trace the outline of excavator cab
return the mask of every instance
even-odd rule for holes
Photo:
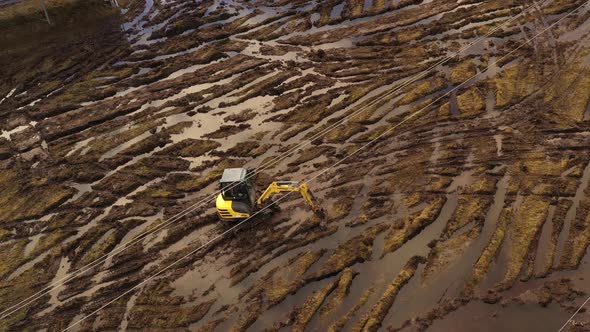
[[[231,220],[248,218],[254,210],[256,201],[254,188],[251,182],[248,178],[248,173],[246,169],[240,168],[230,168],[224,170],[222,177],[219,182],[221,191],[216,200],[216,206],[219,217],[223,220]]]

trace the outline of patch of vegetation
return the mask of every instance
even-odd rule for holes
[[[163,147],[167,144],[172,142],[168,135],[156,134],[148,137],[140,141],[133,144],[127,148],[117,154],[117,156],[126,156],[128,157],[123,159],[127,160],[131,160],[131,157],[141,155],[150,151],[152,151],[158,147]]]
[[[24,0],[14,5],[4,6],[0,12],[0,28],[10,25],[20,25],[34,22],[42,18],[43,16],[41,7],[38,1],[32,0]],[[103,11],[112,12],[112,9],[104,5],[101,1],[66,0],[53,0],[47,2],[46,7],[50,17],[55,19],[55,17],[62,18],[73,11],[77,10],[81,10],[85,7],[94,11],[98,9]]]
[[[379,329],[383,320],[392,306],[398,293],[401,289],[413,276],[417,269],[419,264],[425,263],[425,258],[418,256],[413,256],[404,267],[401,271],[386,289],[380,300],[375,304],[367,315],[366,319],[361,319],[363,331],[373,332]]]
[[[11,280],[4,278],[0,281],[0,302],[8,304],[18,303],[38,291],[40,285],[47,285],[55,275],[58,268],[58,263],[60,260],[61,248],[56,247],[42,260],[18,276]],[[0,321],[0,330],[7,331],[15,328],[16,324],[21,323],[32,311],[32,307],[25,307],[4,319]],[[22,256],[22,246],[18,243],[10,243],[16,248],[12,249],[2,250],[2,254],[6,252],[12,252]],[[4,264],[13,264],[14,260],[10,257],[4,256],[0,261],[0,269],[6,269]],[[26,243],[25,239],[22,244]]]
[[[217,155],[221,157],[229,156],[238,157],[255,157],[263,153],[260,148],[260,142],[252,140],[251,141],[239,142],[234,146],[225,152],[216,151],[211,154]]]
[[[246,109],[241,111],[241,112],[237,114],[233,114],[225,117],[224,120],[225,122],[230,121],[237,122],[235,123],[240,123],[248,121],[256,117],[256,112],[251,109]]]
[[[546,218],[550,202],[546,198],[542,198],[537,196],[526,196],[515,215],[514,219],[510,226],[510,249],[509,260],[503,282],[505,286],[510,285],[517,279],[534,240],[538,235]]]
[[[377,235],[383,232],[389,228],[389,226],[383,223],[369,227],[360,234],[348,240],[336,248],[332,254],[320,268],[317,272],[307,279],[318,280],[338,273],[344,269],[358,262],[362,262],[370,258],[373,250],[373,243]]]
[[[443,78],[439,76],[435,76],[437,77],[427,79],[423,82],[419,83],[410,89],[407,89],[405,96],[401,99],[400,104],[408,104],[413,102],[425,96],[441,89],[444,87],[445,83]]]
[[[0,276],[4,277],[18,267],[21,263],[24,257],[23,256],[24,249],[29,241],[25,239],[21,239],[23,240],[18,240],[11,243],[7,243],[0,246],[0,263]]]
[[[210,151],[215,149],[221,145],[220,143],[213,141],[209,140],[191,139],[186,139],[159,152],[158,154],[165,155],[170,155],[180,157],[197,157],[201,156]]]
[[[331,113],[329,106],[332,101],[332,96],[326,94],[309,99],[296,107],[292,111],[276,120],[282,120],[283,122],[296,123],[316,123],[330,113]]]
[[[418,39],[424,36],[425,31],[424,31],[420,29],[404,29],[400,31],[395,35],[395,41],[400,44],[405,43],[407,43]]]
[[[486,107],[485,100],[481,92],[477,87],[473,86],[468,89],[464,92],[458,95],[457,96],[457,106],[462,116],[473,116],[478,114],[484,111]]]
[[[332,296],[325,305],[321,308],[320,313],[320,317],[326,317],[332,313],[333,313],[335,309],[341,305],[348,294],[353,280],[353,278],[359,273],[350,268],[346,268],[342,273],[338,281],[338,283],[333,295]]]
[[[349,310],[345,315],[341,317],[328,327],[328,332],[337,332],[342,330],[344,326],[366,303],[374,291],[374,288],[369,288],[362,294],[359,300],[354,307]]]
[[[493,204],[493,198],[489,196],[482,196],[468,195],[460,194],[458,200],[458,205],[447,224],[443,233],[445,236],[449,237],[458,230],[467,225],[473,222],[479,224],[483,224],[488,208]]]
[[[482,175],[476,179],[473,183],[463,190],[463,193],[468,194],[475,194],[492,195],[495,193],[497,180],[496,178],[489,176]]]
[[[295,322],[293,327],[293,331],[302,332],[304,331],[307,324],[325,300],[336,288],[338,284],[338,280],[335,280],[330,282],[319,290],[309,297],[307,299],[301,308],[299,308],[297,314],[295,318]]]
[[[323,140],[328,143],[343,143],[347,141],[351,137],[359,133],[366,131],[368,129],[360,123],[352,122],[347,122],[343,125],[338,126],[331,130],[324,136]]]
[[[544,153],[527,153],[524,157],[520,167],[521,169],[525,169],[526,173],[534,175],[553,176],[559,176],[565,171],[567,166],[568,166],[569,158],[558,159],[549,157]]]
[[[250,124],[241,124],[236,126],[232,125],[222,125],[218,130],[208,134],[204,135],[204,137],[212,139],[218,139],[228,137],[250,128]]]
[[[192,121],[183,121],[176,124],[166,128],[165,131],[170,134],[175,135],[183,133],[186,129],[190,128],[195,123]]]
[[[107,136],[96,138],[89,142],[87,148],[83,149],[85,152],[84,156],[80,154],[81,150],[65,158],[67,158],[73,161],[87,160],[92,161],[97,159],[105,153],[116,147],[153,129],[162,124],[162,121],[147,121],[131,127],[132,128],[123,127],[117,128],[121,131],[111,136]]]
[[[471,59],[467,59],[454,67],[450,75],[450,80],[453,85],[458,85],[466,81],[476,74],[477,70],[475,64]]]
[[[181,305],[183,301],[181,297],[170,296],[173,290],[167,285],[158,285],[156,289],[140,295],[130,313],[129,320],[129,327],[135,329],[148,329],[152,328],[159,329],[176,329],[185,327],[202,319],[207,313],[216,300],[211,300],[196,305],[188,306]]]
[[[328,157],[333,155],[335,151],[335,148],[330,146],[313,146],[311,147],[307,147],[298,151],[299,153],[298,157],[293,161],[288,164],[291,165],[300,165],[305,163],[311,160],[324,156]]]
[[[7,222],[29,219],[44,215],[48,211],[64,202],[68,199],[75,193],[74,189],[57,185],[46,184],[48,178],[38,178],[37,182],[33,182],[29,179],[29,184],[22,184],[20,180],[23,175],[11,170],[4,170],[0,176],[0,221]]]
[[[240,315],[236,323],[231,327],[230,332],[245,332],[251,324],[252,325],[258,318],[262,312],[262,303],[261,296],[257,296],[247,301],[247,306],[248,310],[244,313]]]
[[[450,117],[452,115],[451,112],[450,103],[448,102],[444,102],[439,108],[437,114],[439,117],[444,118]]]
[[[590,213],[587,213],[586,218],[579,214],[572,222],[566,244],[565,245],[563,254],[560,260],[560,267],[568,269],[576,269],[579,265],[586,252],[587,249],[590,244]],[[586,200],[586,205],[590,205],[590,200]]]
[[[280,268],[276,268],[272,270],[263,277],[260,284],[261,290],[267,300],[269,308],[279,303],[289,294],[295,291],[304,285],[303,276],[308,269],[323,255],[324,251],[305,251],[289,260],[289,262],[284,266]]]
[[[474,225],[472,228],[454,237],[442,242],[438,242],[429,254],[427,264],[423,276],[422,283],[425,284],[429,277],[434,276],[440,271],[450,268],[451,264],[465,252],[469,247],[473,240],[477,238],[481,233],[483,225]]]
[[[44,235],[40,238],[38,242],[29,255],[29,257],[34,257],[41,254],[46,251],[51,249],[59,245],[63,240],[69,236],[73,235],[75,231],[66,231],[60,229]]]
[[[540,82],[536,72],[526,64],[513,64],[506,68],[494,78],[496,86],[496,108],[503,108],[519,101],[526,96],[530,95],[537,88],[537,84]]]
[[[479,257],[474,266],[471,277],[467,283],[464,292],[468,294],[472,293],[475,286],[481,282],[487,273],[489,267],[499,251],[500,247],[504,241],[508,223],[512,215],[512,211],[509,209],[504,209],[501,214],[495,230],[490,240]]]
[[[384,243],[383,255],[395,251],[407,241],[415,236],[424,228],[433,222],[440,213],[445,202],[446,202],[446,198],[442,197],[438,197],[428,203],[428,206],[418,213],[407,217],[399,223],[395,225],[390,232],[386,235]]]
[[[447,176],[432,176],[432,180],[430,182],[430,190],[432,190],[437,192],[441,192],[445,190],[452,182],[452,178]]]
[[[119,239],[116,232],[112,231],[104,238],[99,239],[85,254],[82,258],[80,264],[85,265],[90,263],[108,253],[116,246]]]
[[[177,189],[181,191],[188,192],[199,190],[214,182],[219,180],[221,177],[225,168],[237,167],[243,164],[240,160],[234,159],[224,159],[220,162],[206,174],[177,174],[173,176],[169,176],[166,181],[170,181],[175,187]]]

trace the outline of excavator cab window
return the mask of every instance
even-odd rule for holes
[[[220,187],[223,199],[227,201],[241,201],[253,205],[255,198],[255,194],[251,182],[247,177],[248,171],[242,168],[231,168],[225,169],[220,182]]]
[[[221,187],[223,198],[226,200],[244,200],[248,198],[249,194],[248,185],[243,182],[236,182],[232,183],[221,183]]]

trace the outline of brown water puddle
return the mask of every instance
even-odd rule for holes
[[[128,243],[132,241],[138,236],[144,234],[144,231],[149,227],[155,222],[163,218],[163,212],[161,211],[156,215],[148,217],[142,218],[140,219],[145,219],[145,222],[137,226],[128,232],[106,258],[104,264],[104,268],[106,269],[110,268],[112,264],[112,260],[115,254],[115,252],[119,252],[121,250],[121,246],[127,246]],[[125,219],[121,221],[123,222],[129,219],[139,219],[134,217]]]
[[[47,250],[39,255],[33,259],[20,266],[10,274],[7,278],[7,280],[12,280],[31,268],[36,264],[44,260],[50,252],[52,250]]]
[[[510,304],[506,306],[502,306],[498,304],[492,305],[475,300],[440,319],[435,320],[428,330],[433,332],[444,331],[467,331],[488,332],[504,331],[508,332],[525,331],[557,331],[564,322],[563,317],[568,316],[567,312],[561,308],[558,304],[552,303],[546,307],[542,307],[536,304],[526,304],[522,305],[514,304]]]
[[[59,294],[64,288],[64,284],[59,284],[50,289],[49,295],[51,299],[47,302],[50,306],[36,315],[43,316],[53,311],[55,308],[63,303],[59,298]],[[71,264],[67,256],[63,256],[60,261],[58,270],[55,275],[50,284],[54,284],[59,283],[65,278],[70,268]]]
[[[404,321],[424,312],[431,306],[435,306],[438,299],[446,293],[448,288],[455,282],[457,276],[448,275],[448,277],[439,276],[436,283],[433,282],[425,285],[420,282],[422,278],[424,266],[421,265],[410,282],[401,289],[396,298],[393,306],[389,311],[383,321],[383,326],[398,326]],[[393,253],[385,256],[381,263],[392,268],[388,271],[397,271],[389,279],[385,285],[389,283],[411,257],[415,255],[420,255],[426,257],[431,249],[427,246],[431,241],[439,238],[448,221],[457,207],[458,202],[456,193],[447,195],[447,201],[443,207],[440,214],[434,222],[423,230],[414,238],[406,243],[399,249]],[[376,270],[380,268],[379,265],[374,266]]]
[[[41,233],[38,234],[31,237],[30,238],[30,242],[25,246],[23,254],[24,257],[29,256],[29,255],[34,249],[38,243],[39,241],[45,234]]]
[[[496,101],[496,97],[494,91],[491,89],[489,89],[486,94],[485,105],[486,103],[486,113],[492,117],[499,115],[499,113],[495,111]]]
[[[412,278],[409,284],[404,287],[398,296],[398,299],[405,297],[407,303],[394,305],[398,306],[414,308],[413,314],[417,316],[427,311],[436,307],[439,301],[446,299],[451,300],[459,296],[465,284],[470,278],[473,266],[478,259],[483,249],[487,244],[493,233],[499,217],[505,203],[506,189],[509,178],[506,176],[498,181],[493,203],[487,212],[481,232],[477,238],[465,249],[461,255],[452,260],[444,270],[438,271],[435,275],[431,275],[426,283],[422,282],[419,277]],[[396,318],[394,326],[399,325],[406,319],[410,319],[410,316],[398,314],[398,315],[393,314]],[[413,300],[417,293],[421,300],[425,295],[427,298],[419,301]],[[420,276],[421,274],[416,273],[416,276]]]
[[[490,266],[484,278],[476,288],[480,290],[487,290],[491,289],[503,280],[508,264],[509,257],[511,252],[510,233],[510,227],[507,227],[500,250],[494,262]],[[513,217],[517,213],[524,198],[522,195],[518,194],[515,201],[512,204]]]
[[[549,253],[550,247],[551,249],[550,242],[551,237],[553,222],[553,218],[555,213],[556,205],[550,205],[547,217],[542,227],[541,232],[536,250],[533,273],[537,275],[544,271],[545,266]]]
[[[355,264],[352,268],[357,271],[361,272],[354,280],[349,294],[346,298],[344,304],[337,309],[331,316],[321,321],[315,316],[307,327],[311,330],[318,330],[326,327],[326,323],[338,317],[354,306],[360,294],[368,288],[375,285],[379,288],[385,287],[397,273],[410,257],[421,254],[426,255],[429,250],[426,244],[438,237],[457,205],[457,197],[455,193],[449,195],[447,200],[440,214],[434,222],[396,251],[388,254],[380,259],[375,259],[383,252],[383,240],[384,234],[378,236],[374,243],[373,259],[362,263]],[[299,291],[294,295],[290,296],[287,304],[280,303],[273,312],[282,313],[288,312],[290,308],[301,303],[312,290],[317,290],[320,285],[310,286],[320,282],[306,285],[305,292]],[[257,327],[270,326],[272,322],[281,318],[270,313],[265,313],[250,329],[255,331]],[[334,235],[320,241],[322,245],[314,244],[308,248],[332,247],[325,244],[342,237],[337,234],[350,233],[351,229],[342,226]],[[381,222],[383,218],[379,218],[366,225],[358,227],[359,231],[355,234],[372,225]],[[381,293],[377,290],[374,295],[368,302],[373,303],[379,299]],[[326,255],[315,264],[311,271],[321,265],[321,261],[326,259]],[[388,219],[401,217],[409,211],[401,211],[397,217],[388,216]],[[348,234],[345,238],[350,238],[353,234]],[[357,315],[362,315],[364,311],[357,313]]]
[[[502,145],[504,136],[501,134],[497,134],[492,137],[494,138],[496,145],[496,153],[498,157],[501,157],[503,155],[502,150]]]
[[[119,327],[119,331],[124,332],[126,331],[129,323],[129,318],[130,314],[134,307],[136,303],[137,298],[142,290],[143,288],[144,287],[140,287],[130,298],[127,302],[125,306],[126,309]]]

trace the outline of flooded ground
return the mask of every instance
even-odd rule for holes
[[[535,7],[526,1],[303,0],[261,1],[118,0],[122,8],[112,8],[107,1],[59,1],[65,19],[51,6],[54,26],[42,27],[37,12],[14,22],[4,13],[0,19],[0,179],[0,331],[60,330],[76,324],[71,330],[230,331],[488,331],[557,330],[590,294],[587,248],[590,242],[590,4],[580,0],[547,0]],[[233,224],[219,223],[212,207],[218,179],[225,167],[258,168],[256,183],[259,192],[274,179],[307,181],[327,212],[326,220],[319,220],[298,197],[285,197],[280,212],[254,220],[220,238]],[[584,309],[565,329],[572,331],[588,330],[590,316]],[[31,30],[13,29],[10,23],[36,26]],[[418,111],[420,115],[399,125],[402,120]]]

